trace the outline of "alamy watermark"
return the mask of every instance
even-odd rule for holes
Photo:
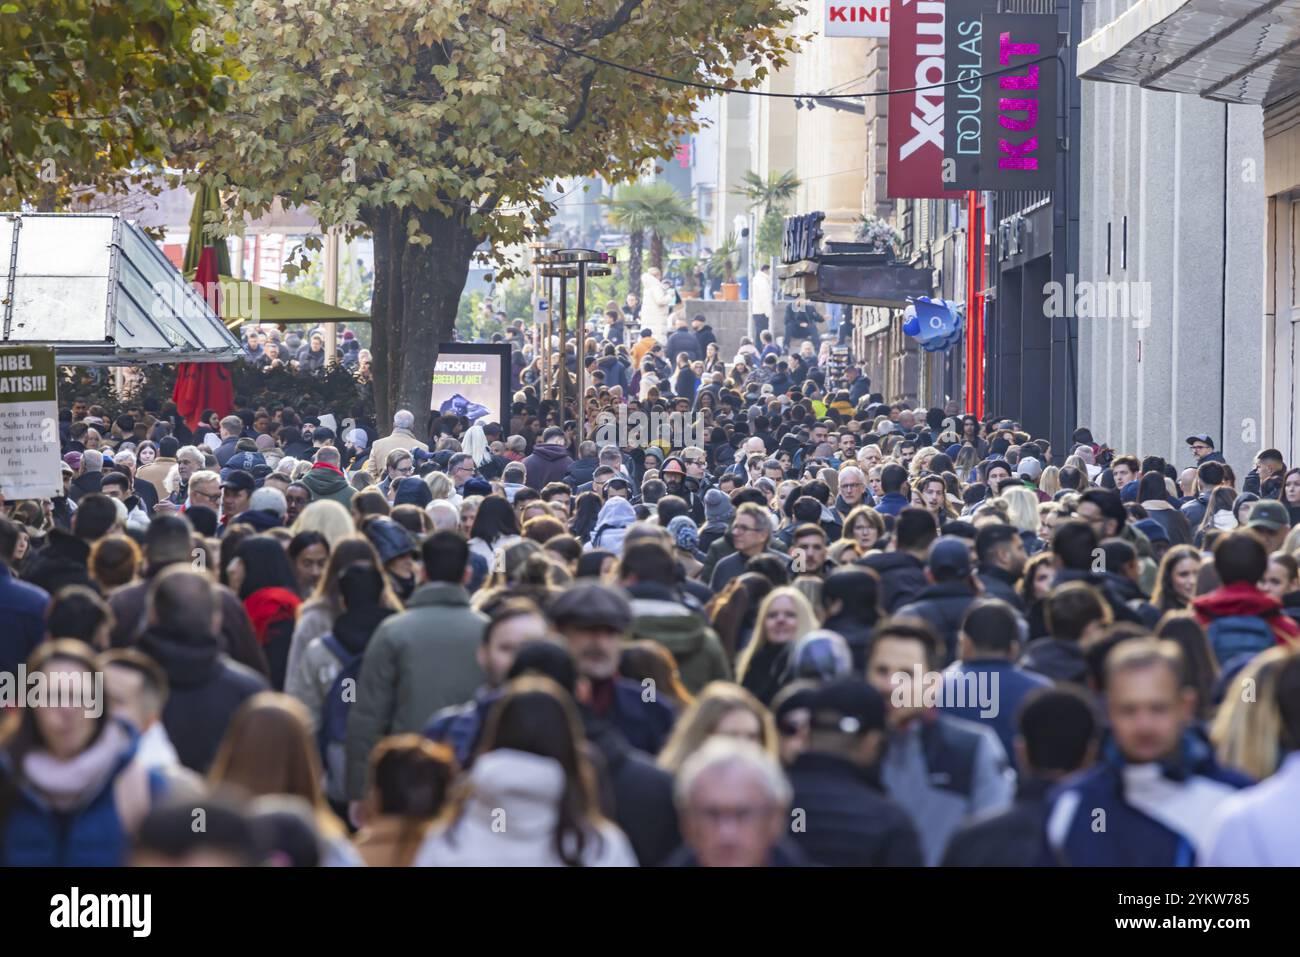
[[[19,664],[16,672],[0,672],[0,710],[23,707],[34,708],[71,708],[83,710],[87,717],[98,719],[104,712],[104,672],[54,671],[37,670],[29,672],[24,664]]]
[[[1096,282],[1087,280],[1077,281],[1073,274],[1067,274],[1064,283],[1052,281],[1044,285],[1044,314],[1050,318],[1071,318],[1132,321],[1136,328],[1150,327],[1152,315],[1152,298],[1151,283],[1134,281]]]
[[[897,672],[891,676],[891,704],[897,708],[978,708],[980,717],[986,719],[996,718],[1000,711],[999,698],[1000,676],[995,672],[926,672],[918,663],[911,672]]]
[[[620,448],[646,447],[662,440],[670,442],[673,447],[704,446],[706,437],[702,420],[698,417],[692,419],[689,413],[652,411],[648,413],[639,411],[629,412],[625,405],[620,405],[616,411],[604,411],[598,414],[595,420],[597,428],[593,439],[598,446],[614,445]]]
[[[203,305],[227,321],[237,318],[243,322],[260,323],[260,291],[254,283],[244,280],[229,279],[204,283],[192,282],[185,284],[162,281],[154,283],[151,310],[153,318],[161,320],[174,316],[194,320],[204,318]]]

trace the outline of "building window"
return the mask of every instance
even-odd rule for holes
[[[1128,239],[1127,216],[1124,216],[1122,222],[1121,255],[1121,268],[1127,270],[1128,266],[1127,255],[1127,243]]]
[[[1111,273],[1112,253],[1112,224],[1108,222],[1106,228],[1106,263],[1105,272],[1108,277]]]

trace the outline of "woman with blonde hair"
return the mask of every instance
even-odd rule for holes
[[[452,504],[459,505],[462,498],[456,493],[454,484],[450,477],[444,472],[433,472],[424,478],[431,492],[433,501],[444,500],[450,501]]]
[[[346,507],[338,502],[330,499],[319,499],[305,506],[294,523],[291,530],[295,536],[303,532],[316,532],[322,535],[329,544],[331,550],[341,541],[355,534],[355,527],[351,515]]]
[[[939,450],[931,445],[917,451],[910,462],[909,473],[913,480],[930,471],[929,466],[934,457],[939,454]]]
[[[1024,542],[1026,553],[1032,555],[1042,550],[1044,543],[1038,533],[1040,525],[1039,503],[1037,495],[1027,487],[1020,486],[1005,489],[998,498],[1006,504],[1010,523],[1018,529]]]
[[[244,702],[232,718],[208,775],[210,784],[217,789],[227,788],[248,799],[272,795],[287,795],[301,799],[311,807],[322,846],[322,865],[327,866],[358,866],[363,861],[347,839],[345,826],[326,801],[322,787],[322,770],[309,716],[303,704],[291,696],[275,692],[260,692]]]
[[[816,615],[812,606],[801,590],[793,586],[781,586],[771,591],[759,606],[752,638],[741,654],[736,667],[736,680],[766,705],[779,691],[790,653],[796,641],[818,627]]]
[[[715,681],[705,686],[692,704],[677,721],[669,738],[657,759],[658,766],[676,775],[688,758],[710,739],[719,735],[751,741],[776,758],[778,742],[774,722],[768,709],[750,692],[729,682]]]
[[[1039,490],[1053,498],[1060,489],[1060,470],[1056,465],[1052,465],[1045,467],[1039,479]]]
[[[1250,660],[1234,679],[1228,682],[1222,703],[1211,727],[1210,736],[1221,764],[1236,769],[1259,781],[1271,776],[1279,766],[1281,721],[1276,692],[1277,679],[1283,665],[1295,653],[1288,648],[1274,647],[1260,653]]]

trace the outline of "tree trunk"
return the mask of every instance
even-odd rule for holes
[[[426,435],[430,414],[431,380],[440,344],[452,339],[460,297],[467,279],[471,257],[479,242],[458,219],[431,212],[386,207],[365,210],[365,220],[374,233],[375,274],[372,313],[372,347],[377,425],[386,433],[397,409],[408,409],[415,415],[417,434]],[[433,242],[427,247],[408,243],[408,222],[415,219]]]
[[[665,251],[665,246],[663,238],[656,232],[652,232],[651,236],[650,257],[650,264],[652,268],[657,268],[662,271],[664,267],[663,263]]]
[[[629,292],[641,297],[641,277],[643,271],[644,232],[640,230],[631,232],[629,240]]]

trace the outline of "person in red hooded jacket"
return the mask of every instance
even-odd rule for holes
[[[240,598],[253,626],[255,635],[267,658],[272,686],[277,692],[284,687],[289,649],[298,608],[301,603],[296,576],[283,546],[273,537],[253,534],[240,543],[226,571],[227,582]]]
[[[1284,613],[1280,601],[1256,586],[1267,570],[1268,552],[1259,537],[1248,529],[1237,529],[1219,540],[1214,547],[1214,566],[1223,585],[1193,600],[1192,607],[1199,621],[1207,630],[1211,644],[1221,664],[1241,653],[1257,653],[1269,646],[1268,637],[1271,633],[1274,643],[1292,646],[1300,645],[1300,626]],[[1255,621],[1267,626],[1266,630]]]

